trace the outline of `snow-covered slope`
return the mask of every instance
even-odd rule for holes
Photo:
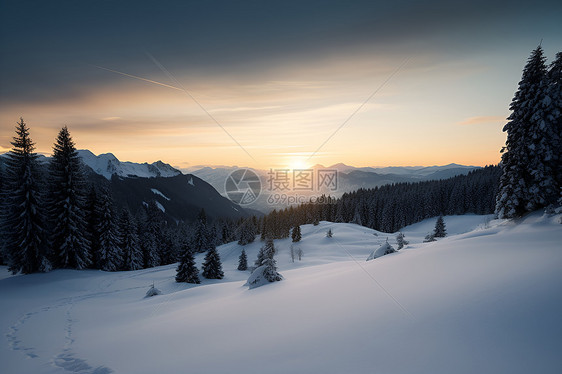
[[[204,280],[200,286],[174,283],[175,267],[169,266],[132,272],[113,273],[63,270],[27,276],[9,276],[0,280],[0,328],[4,331],[6,344],[0,345],[1,372],[12,373],[219,373],[558,373],[562,364],[562,294],[562,249],[562,228],[557,217],[546,217],[536,212],[520,222],[496,221],[480,216],[444,217],[450,236],[432,243],[420,243],[435,219],[405,228],[406,239],[413,243],[398,252],[366,262],[368,254],[387,239],[394,245],[393,236],[351,224],[322,223],[302,227],[302,241],[298,244],[305,254],[302,261],[291,262],[289,239],[276,241],[278,265],[285,280],[251,290],[243,286],[250,273],[235,270],[241,247],[234,243],[221,246],[219,251],[224,263],[225,279],[221,281]],[[149,298],[143,298],[153,281],[163,294]],[[249,260],[254,260],[261,242],[246,246]],[[334,238],[327,238],[324,233],[331,227]]]
[[[180,175],[180,171],[161,161],[157,161],[151,164],[145,163],[121,162],[112,153],[101,154],[97,156],[88,150],[78,150],[78,153],[86,165],[93,169],[96,173],[101,175],[110,180],[112,175],[116,175],[120,177],[142,177],[146,178],[155,177],[170,177]]]

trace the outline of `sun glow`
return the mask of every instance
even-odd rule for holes
[[[294,157],[296,158],[291,158],[288,160],[287,167],[292,170],[304,169],[308,169],[310,167],[304,158],[298,158]]]

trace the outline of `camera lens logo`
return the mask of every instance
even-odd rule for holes
[[[260,179],[256,173],[249,169],[237,169],[229,174],[225,182],[225,190],[227,195],[230,200],[240,205],[245,205],[253,203],[258,197],[261,191],[261,183]]]

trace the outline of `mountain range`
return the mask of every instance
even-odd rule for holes
[[[326,167],[318,164],[310,168],[313,172],[318,183],[318,170],[328,171],[333,170],[337,171],[337,185],[335,189],[321,188],[310,191],[296,191],[292,189],[281,191],[271,188],[270,180],[275,176],[275,170],[252,169],[260,178],[262,185],[262,193],[258,196],[257,200],[248,206],[264,212],[286,207],[289,200],[303,202],[308,201],[309,198],[323,194],[339,197],[345,193],[357,190],[361,188],[373,188],[388,184],[407,182],[414,182],[445,179],[460,175],[464,175],[480,167],[455,164],[454,163],[442,166],[392,167],[354,167],[340,163]],[[206,181],[222,194],[226,196],[225,187],[225,182],[230,174],[241,167],[234,166],[219,166],[215,167],[205,166],[195,166],[181,170],[190,173]],[[291,169],[289,171],[289,184],[293,182]]]
[[[154,199],[160,208],[171,220],[193,220],[201,208],[205,208],[208,214],[213,217],[223,216],[237,218],[285,207],[291,203],[306,202],[312,197],[324,194],[338,197],[345,193],[362,188],[372,188],[388,184],[397,183],[444,179],[470,172],[479,167],[454,164],[439,166],[373,167],[355,167],[340,163],[325,167],[319,164],[310,168],[316,176],[319,170],[337,170],[337,185],[335,189],[320,188],[309,191],[296,191],[292,189],[281,191],[274,190],[271,183],[275,170],[252,169],[261,180],[261,193],[253,203],[242,207],[226,199],[225,182],[231,173],[240,168],[236,166],[195,166],[181,170],[161,161],[150,163],[138,163],[121,161],[111,153],[96,155],[88,150],[77,150],[86,167],[86,173],[89,179],[97,184],[110,186],[117,203],[135,211],[144,203]],[[43,164],[49,159],[41,154],[38,160]],[[288,182],[293,182],[290,169]]]
[[[104,154],[97,156],[87,150],[77,151],[84,163],[85,175],[89,183],[99,188],[106,188],[110,190],[117,208],[126,208],[134,213],[153,200],[165,215],[166,219],[171,222],[185,221],[190,222],[196,219],[201,209],[205,209],[207,216],[211,218],[225,217],[236,219],[250,216],[256,212],[244,209],[221,195],[208,183],[193,174],[185,174],[165,163],[158,161],[151,164],[143,163],[121,162],[113,154]],[[49,158],[39,154],[38,160],[46,177],[48,172],[47,165]],[[7,154],[0,154],[0,168],[2,168]]]

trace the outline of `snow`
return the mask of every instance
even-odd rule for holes
[[[562,227],[557,218],[534,213],[519,221],[491,220],[489,216],[445,217],[448,236],[431,243],[422,243],[424,235],[434,227],[436,217],[401,230],[411,244],[397,252],[365,263],[364,258],[387,240],[394,246],[396,235],[377,232],[352,224],[322,222],[317,226],[301,225],[303,261],[290,262],[290,239],[275,241],[277,265],[285,280],[250,290],[244,286],[251,272],[236,270],[241,247],[234,242],[218,248],[226,277],[222,280],[203,280],[201,285],[174,282],[176,265],[126,272],[56,270],[46,274],[7,276],[0,280],[0,329],[4,332],[5,344],[0,344],[0,360],[2,373],[169,373],[178,372],[201,373],[233,372],[246,373],[500,373],[558,373],[562,364],[562,294],[562,250]],[[262,241],[244,246],[250,263],[255,259]],[[163,293],[157,297],[143,298],[152,283]],[[331,227],[333,239],[324,235]],[[200,267],[203,254],[195,259]]]
[[[151,188],[151,190],[153,193],[162,197],[168,201],[172,200],[166,196],[161,192],[158,190],[154,188]]]
[[[266,265],[262,265],[254,270],[251,274],[247,281],[244,285],[249,287],[249,289],[252,289],[266,285],[271,284],[266,278],[264,274],[267,268],[267,266]]]
[[[395,252],[395,249],[387,242],[385,242],[378,248],[371,253],[367,259],[367,261],[369,261],[380,257],[385,255],[390,254]]]
[[[157,201],[155,201],[156,206],[163,212],[165,212],[165,209],[162,204]]]
[[[88,150],[78,150],[77,152],[85,164],[93,169],[95,173],[99,174],[110,180],[113,174],[122,177],[141,177],[145,178],[158,177],[173,177],[181,174],[180,171],[160,161],[157,161],[151,164],[145,163],[140,164],[126,161],[125,162],[119,161],[112,153],[101,154],[97,156]]]

